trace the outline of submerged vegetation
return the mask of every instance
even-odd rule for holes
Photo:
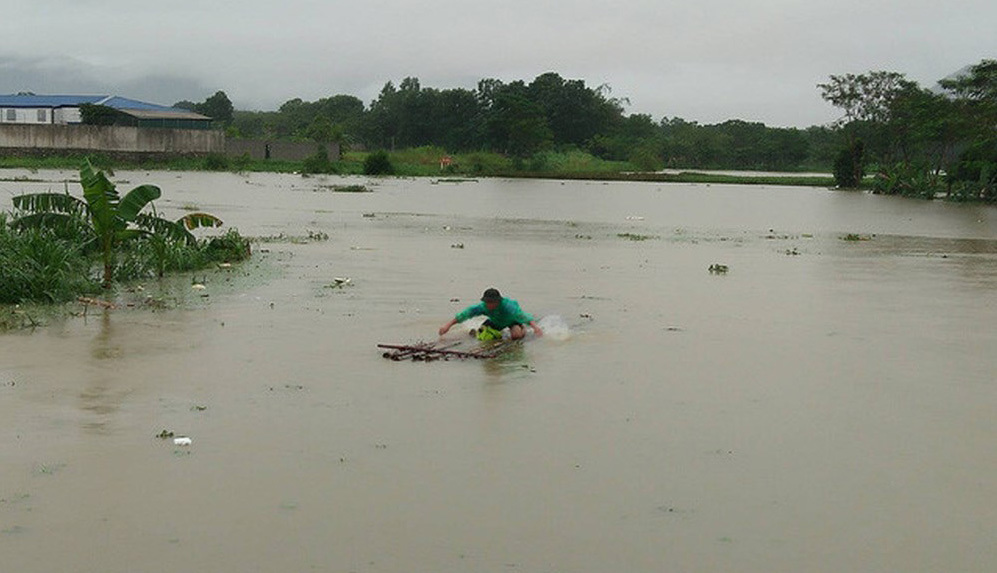
[[[161,191],[153,185],[140,185],[121,197],[106,175],[87,161],[80,170],[83,199],[68,192],[23,194],[13,197],[14,211],[0,214],[0,304],[19,304],[29,302],[62,302],[110,288],[116,282],[161,276],[166,273],[199,269],[214,263],[239,261],[249,256],[249,243],[233,228],[221,236],[198,240],[190,231],[202,227],[218,227],[222,221],[208,213],[190,212],[173,222],[158,215],[152,202],[160,197]]]

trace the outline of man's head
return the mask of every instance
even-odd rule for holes
[[[502,297],[499,291],[494,288],[488,288],[484,293],[481,299],[489,310],[494,310],[501,303]]]

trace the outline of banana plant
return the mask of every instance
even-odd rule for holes
[[[114,277],[116,248],[126,242],[140,238],[148,238],[160,247],[173,243],[196,244],[196,239],[190,231],[200,227],[216,227],[222,224],[221,219],[206,213],[190,213],[173,222],[156,214],[152,201],[161,197],[161,190],[153,185],[140,185],[120,197],[113,183],[87,160],[80,169],[80,180],[83,191],[83,199],[70,195],[68,189],[63,193],[44,193],[22,194],[13,198],[13,206],[23,214],[11,222],[12,226],[20,229],[43,227],[57,229],[83,228],[84,249],[95,249],[100,252],[103,265],[103,285],[108,288]],[[152,214],[142,212],[147,206],[151,206]],[[162,254],[162,249],[157,247],[156,252]],[[159,266],[162,275],[162,262]]]

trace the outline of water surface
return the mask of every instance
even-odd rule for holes
[[[273,236],[242,266],[144,283],[142,293],[123,293],[138,304],[0,337],[0,554],[10,571],[850,571],[983,571],[997,563],[997,484],[997,402],[993,401],[997,340],[997,209],[798,188],[668,184],[482,180],[478,182],[119,171],[120,189],[151,181],[164,189],[158,208],[172,218],[194,208],[214,213],[246,235]],[[438,325],[494,285],[536,315],[558,317],[571,327],[490,362],[396,363],[382,359],[375,344],[433,339]],[[3,172],[44,181],[0,183],[0,209],[14,192],[56,189],[72,172]],[[189,449],[153,437],[165,428],[193,439]],[[331,184],[368,183],[372,193],[336,193]],[[144,296],[162,297],[180,308],[154,309],[140,303]],[[351,286],[329,289],[334,277],[351,277]],[[706,271],[715,262],[730,267],[724,276]]]

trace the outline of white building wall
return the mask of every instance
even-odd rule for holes
[[[63,108],[57,108],[53,110],[54,116],[53,124],[77,124],[82,123],[82,119],[79,107],[65,107]]]
[[[48,124],[52,122],[52,114],[54,110],[50,108],[4,108],[0,110],[0,123],[39,124]]]

